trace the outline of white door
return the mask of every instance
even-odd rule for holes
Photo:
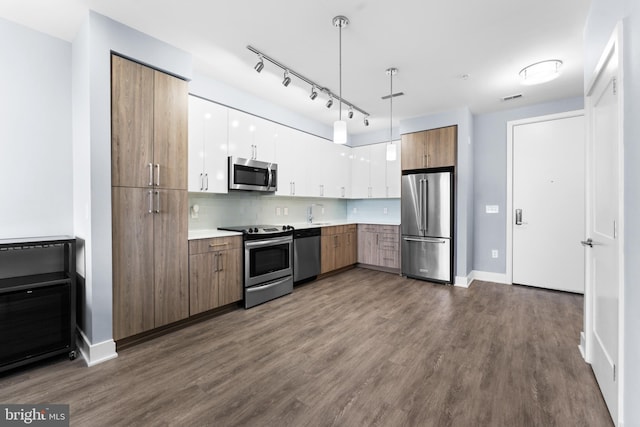
[[[618,403],[618,375],[615,370],[618,363],[618,330],[620,271],[620,247],[619,236],[621,211],[620,207],[621,169],[619,165],[619,115],[617,91],[616,87],[618,67],[616,55],[610,55],[587,98],[589,133],[589,196],[587,238],[587,288],[589,295],[586,303],[592,306],[587,308],[592,320],[587,322],[590,336],[589,353],[594,373],[613,419],[617,425]]]
[[[548,116],[513,126],[513,216],[512,283],[580,293],[584,293],[584,252],[580,242],[584,237],[585,223],[585,186],[584,182],[585,148],[584,116],[579,112],[570,117]]]

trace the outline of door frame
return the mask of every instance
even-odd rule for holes
[[[618,356],[616,374],[618,381],[617,391],[618,395],[617,420],[613,420],[616,425],[622,425],[624,410],[624,385],[625,379],[624,334],[625,330],[624,323],[624,285],[625,281],[624,268],[624,240],[625,233],[624,200],[625,196],[624,189],[624,96],[623,29],[622,20],[616,26],[595,68],[589,83],[585,89],[585,101],[587,133],[587,158],[586,173],[591,174],[592,164],[590,148],[592,144],[591,106],[591,96],[598,80],[605,70],[609,59],[614,58],[617,62],[616,84],[618,99],[618,137],[616,142],[618,151],[618,183],[619,187],[618,204],[619,213],[618,236],[618,252],[619,256],[618,269],[619,280],[618,287]],[[593,359],[593,348],[594,344],[591,338],[591,332],[593,328],[594,312],[593,308],[594,300],[594,292],[589,269],[590,264],[587,257],[585,281],[584,318],[583,329],[579,348],[586,362],[591,363]],[[587,178],[587,196],[586,200],[587,212],[591,205],[591,187]],[[591,215],[587,215],[586,232],[590,229],[591,222]]]
[[[506,233],[506,249],[505,253],[506,261],[506,273],[505,278],[507,284],[513,284],[513,146],[514,140],[513,136],[515,127],[522,125],[549,121],[577,117],[585,115],[585,111],[582,109],[558,113],[511,121],[507,121],[507,197],[505,213]],[[586,208],[584,213],[586,216]]]

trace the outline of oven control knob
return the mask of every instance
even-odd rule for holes
[[[288,229],[286,225],[283,225],[282,228],[283,231]]]
[[[256,227],[252,230],[256,233],[258,232],[258,228]]]
[[[250,228],[246,231],[249,233],[253,233],[253,229],[251,228]]]
[[[287,225],[287,230],[293,230],[293,227],[289,225]]]

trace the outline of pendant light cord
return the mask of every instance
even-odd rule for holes
[[[342,44],[341,39],[342,29],[343,25],[341,24],[339,27],[339,121],[341,121],[341,117],[342,97]]]

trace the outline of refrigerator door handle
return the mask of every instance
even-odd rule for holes
[[[424,230],[425,234],[426,234],[429,227],[429,218],[430,214],[429,203],[429,193],[428,195],[429,182],[426,178],[424,181],[425,182],[424,189],[424,202],[426,213],[424,217]]]
[[[416,242],[434,243],[445,244],[447,240],[442,239],[422,238],[403,237],[403,240],[407,241]]]

